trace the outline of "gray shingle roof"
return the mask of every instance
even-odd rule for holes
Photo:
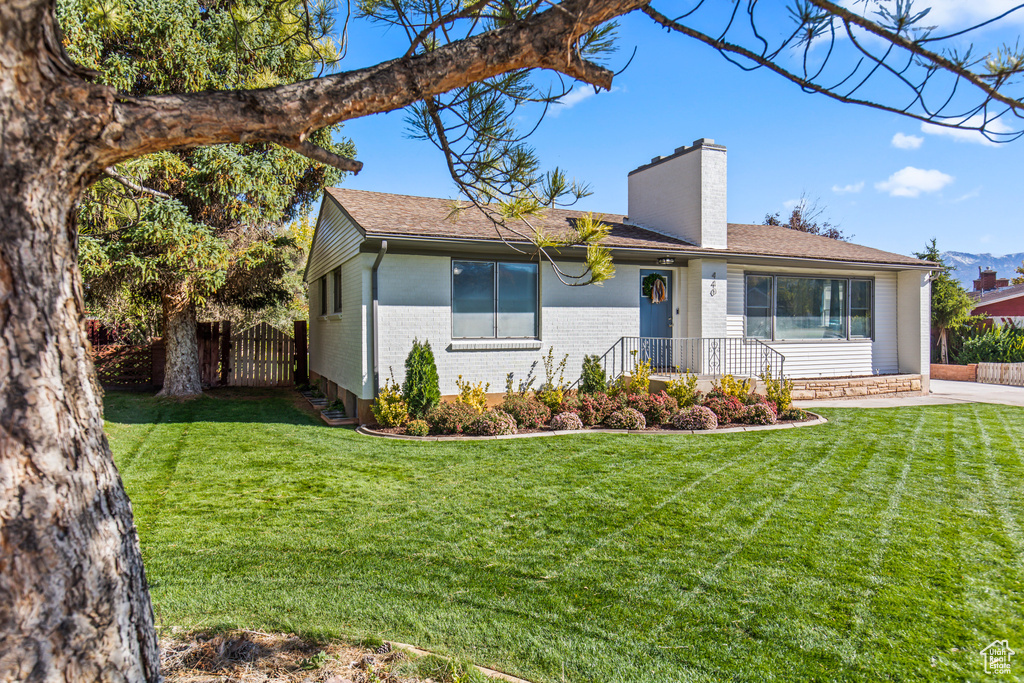
[[[686,241],[627,223],[624,215],[598,214],[612,228],[604,244],[610,248],[651,250],[698,255],[706,253],[765,257],[769,256],[849,262],[917,266],[925,266],[929,263],[915,258],[775,226],[728,224],[728,250],[703,249]],[[328,187],[327,191],[370,236],[463,239],[524,241],[511,231],[497,228],[486,216],[472,208],[466,210],[454,221],[448,218],[452,205],[450,200]],[[533,221],[536,226],[552,233],[571,230],[572,222],[589,212],[550,208],[542,218]],[[533,230],[524,224],[520,233],[529,234]]]

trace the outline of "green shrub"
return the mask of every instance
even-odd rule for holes
[[[637,361],[638,352],[635,350],[630,352],[633,359],[633,369],[630,375],[620,375],[608,390],[608,394],[613,397],[623,394],[644,394],[649,392],[651,369],[651,364],[649,360]]]
[[[492,410],[478,415],[469,425],[466,430],[470,434],[481,436],[488,436],[511,435],[517,433],[517,425],[515,419],[507,413],[501,410]]]
[[[536,392],[535,397],[553,412],[559,409],[563,402],[565,395],[563,391],[559,389],[549,389],[545,390],[540,390]]]
[[[793,388],[793,382],[788,379],[773,379],[771,375],[771,370],[769,366],[760,378],[765,385],[765,394],[768,402],[774,404],[778,412],[784,411],[790,407],[792,402],[791,396]]]
[[[406,434],[413,436],[427,436],[430,431],[430,425],[424,420],[420,419],[416,419],[406,423]]]
[[[751,394],[754,385],[750,379],[738,380],[731,374],[725,374],[713,384],[712,391],[727,397],[735,397],[740,400],[744,396]]]
[[[547,354],[542,359],[544,366],[546,378],[545,383],[541,386],[539,390],[556,390],[564,392],[566,388],[564,377],[564,373],[568,358],[567,353],[556,367],[554,362],[553,347],[552,345]]]
[[[612,413],[605,421],[608,427],[615,429],[641,430],[646,428],[646,421],[642,413],[632,408],[627,407]]]
[[[441,402],[428,413],[427,420],[431,427],[431,431],[440,434],[460,434],[478,417],[478,413],[470,406],[461,402]]]
[[[793,421],[801,421],[809,419],[810,415],[808,412],[796,407],[791,407],[785,410],[780,411],[778,419],[780,420]]]
[[[545,405],[533,397],[527,396],[512,395],[506,397],[499,408],[513,417],[519,428],[539,428],[545,425],[551,416],[551,410]]]
[[[716,429],[718,425],[717,417],[713,411],[704,406],[693,406],[686,409],[676,412],[670,420],[672,425],[679,429],[692,430],[709,430]]]
[[[966,364],[987,362],[998,363],[1013,363],[1024,362],[1024,328],[1017,327],[1011,324],[1001,326],[986,330],[964,340],[962,347],[955,359],[957,363]]]
[[[580,430],[584,428],[584,424],[577,413],[569,411],[560,413],[554,416],[551,420],[549,425],[552,430],[560,431],[575,430]]]
[[[407,406],[397,386],[391,386],[389,379],[378,394],[371,405],[372,412],[378,424],[384,427],[395,427],[400,426],[404,423],[408,416]]]
[[[697,389],[698,381],[698,377],[688,371],[674,379],[670,379],[667,383],[665,392],[676,400],[680,408],[688,407],[698,405],[702,398],[702,393]]]
[[[421,419],[431,409],[440,402],[439,379],[434,357],[429,341],[420,342],[415,338],[413,345],[405,361],[405,381],[403,387],[403,393],[410,415]]]
[[[607,387],[606,373],[601,364],[599,355],[586,355],[583,360],[582,371],[579,390],[580,393],[589,394],[602,393],[606,391]]]
[[[462,380],[462,375],[459,375],[456,382],[459,392],[458,401],[469,406],[478,414],[482,413],[486,409],[487,393],[490,385],[482,382],[474,384]]]

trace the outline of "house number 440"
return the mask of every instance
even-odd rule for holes
[[[717,273],[713,271],[710,286],[710,296],[714,297],[717,292],[717,280],[716,282]]]

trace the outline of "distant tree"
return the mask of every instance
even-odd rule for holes
[[[925,251],[915,253],[916,257],[940,264],[940,269],[933,277],[931,283],[931,298],[932,326],[938,334],[939,360],[944,364],[949,363],[949,337],[951,332],[956,332],[966,328],[977,319],[971,315],[975,302],[968,294],[964,287],[951,274],[952,269],[946,265],[937,246],[937,242],[934,237],[926,246]]]
[[[822,215],[825,211],[825,207],[819,207],[818,200],[810,201],[805,194],[802,194],[800,200],[793,208],[787,221],[783,221],[779,212],[766,214],[763,224],[769,226],[779,226],[847,242],[853,235],[846,236],[837,226],[826,220],[822,220]]]
[[[79,260],[85,282],[85,302],[93,314],[139,335],[160,331],[166,343],[163,395],[186,396],[201,393],[196,324],[202,309],[235,322],[253,322],[260,311],[278,311],[278,319],[304,297],[299,269],[302,251],[286,224],[307,214],[326,186],[335,184],[345,173],[277,145],[260,142],[156,153],[106,168],[105,177],[88,189],[78,210]],[[58,11],[71,58],[99,73],[99,81],[137,95],[229,88],[258,88],[304,79],[338,60],[332,43],[321,40],[333,30],[330,15],[314,13],[306,21],[273,0],[242,7],[192,0],[170,3],[133,0],[112,4],[96,0],[58,0]],[[309,136],[316,144],[350,157],[355,152],[351,142],[333,143],[332,136],[340,126],[328,126]],[[247,18],[238,31],[240,12]]]
[[[1019,276],[1012,278],[1011,283],[1013,285],[1017,285],[1024,284],[1024,262],[1022,262],[1021,266],[1018,266],[1015,271]]]

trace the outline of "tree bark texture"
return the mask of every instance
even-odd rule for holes
[[[642,4],[642,0],[568,0],[534,17],[431,52],[351,72],[265,90],[133,98],[89,81],[89,74],[70,62],[63,50],[53,0],[0,0],[0,681],[159,681],[159,657],[151,605],[130,505],[103,432],[100,391],[96,383],[83,324],[84,304],[76,260],[77,238],[73,209],[84,188],[114,163],[151,152],[227,142],[266,141],[301,148],[309,132],[343,120],[400,108],[420,99],[518,68],[546,67],[608,88],[612,72],[580,59],[572,50],[573,41],[592,27]],[[197,353],[194,312],[172,302],[167,308],[168,358]],[[170,367],[167,378],[174,391],[199,391],[199,378],[190,376],[179,383]]]
[[[76,149],[68,116],[73,106],[58,91],[74,74],[61,49],[51,7],[7,0],[0,4],[0,244],[0,681],[158,681],[158,652],[149,597],[130,505],[103,432],[100,391],[95,380],[83,323],[84,306],[76,260],[77,231],[71,218],[74,200],[85,184],[67,156]]]
[[[165,349],[164,384],[158,396],[179,397],[192,397],[202,393],[197,332],[197,318],[195,306],[184,291],[179,286],[162,294],[162,313]]]

